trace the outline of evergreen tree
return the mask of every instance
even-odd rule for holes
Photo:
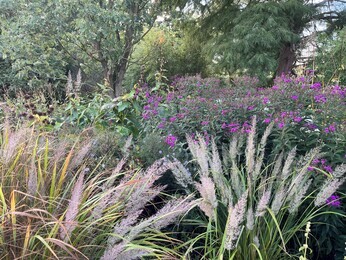
[[[263,79],[284,73],[287,74],[291,73],[297,58],[297,54],[301,46],[301,40],[303,36],[303,31],[311,26],[313,21],[328,21],[330,30],[336,26],[342,27],[345,23],[343,19],[345,14],[344,1],[322,1],[315,4],[311,1],[297,0],[284,0],[280,1],[272,0],[265,1],[257,0],[238,1],[234,0],[192,1],[178,1],[174,3],[183,6],[188,4],[198,7],[197,19],[195,19],[195,24],[206,44],[206,50],[220,69],[229,74],[248,74],[261,75]],[[191,8],[187,10],[196,10]]]

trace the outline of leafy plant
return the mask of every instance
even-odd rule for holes
[[[132,135],[137,136],[139,132],[139,127],[138,116],[139,118],[141,108],[135,98],[135,90],[123,96],[113,100],[107,93],[107,89],[100,85],[99,86],[104,90],[100,93],[94,93],[92,98],[85,96],[70,96],[65,104],[61,107],[60,112],[56,114],[57,120],[61,125],[62,128],[65,125],[81,129],[92,126],[102,130],[109,130],[114,131],[122,135],[127,136]]]

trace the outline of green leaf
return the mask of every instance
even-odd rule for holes
[[[131,105],[131,103],[127,101],[121,101],[117,104],[118,110],[118,112],[121,112],[127,108]]]

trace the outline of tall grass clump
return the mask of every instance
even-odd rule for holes
[[[190,196],[163,201],[159,207],[152,201],[162,194],[165,187],[155,183],[168,168],[168,162],[158,161],[146,170],[126,170],[126,158],[122,159],[114,169],[101,169],[102,157],[96,166],[89,167],[90,152],[95,143],[92,138],[81,135],[72,144],[48,133],[40,132],[33,128],[12,129],[9,124],[4,123],[0,146],[0,176],[1,180],[0,191],[0,259],[135,259],[139,256],[148,255],[158,257],[177,258],[177,254],[172,249],[178,242],[159,230],[175,222],[179,216],[184,214],[196,204]],[[150,212],[146,210],[150,202],[152,208]]]
[[[287,154],[282,153],[275,156],[267,156],[271,153],[266,146],[267,140],[271,133],[274,123],[269,124],[262,136],[258,137],[256,133],[256,117],[253,117],[251,128],[245,139],[243,135],[235,135],[230,142],[230,148],[224,150],[221,157],[214,141],[208,146],[201,134],[197,139],[187,136],[189,148],[194,159],[194,163],[199,169],[193,181],[186,173],[187,169],[183,170],[181,165],[173,171],[178,183],[189,193],[191,189],[197,191],[200,195],[200,213],[195,213],[187,223],[188,227],[194,226],[184,248],[185,256],[200,259],[287,259],[299,256],[300,241],[299,236],[308,224],[315,225],[320,225],[324,223],[313,223],[314,218],[324,214],[338,214],[345,218],[343,214],[326,210],[326,201],[340,186],[345,180],[345,164],[337,166],[333,174],[320,170],[325,175],[318,179],[310,170],[312,162],[322,156],[319,148],[313,149],[303,156],[297,156],[295,147]],[[273,162],[266,159],[274,157]]]

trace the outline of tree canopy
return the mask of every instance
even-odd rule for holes
[[[206,50],[219,68],[228,74],[242,74],[261,75],[272,78],[276,75],[291,73],[297,59],[297,55],[303,47],[302,42],[306,30],[313,27],[315,23],[325,22],[329,31],[342,28],[345,23],[345,8],[343,8],[344,1],[320,1],[316,4],[311,1],[298,0],[268,1],[230,1],[226,0],[204,1],[176,1],[176,4],[182,6],[190,4],[199,9],[199,15],[193,19],[197,28],[196,32],[200,35],[200,39],[206,43]],[[197,9],[189,9],[194,11]]]
[[[144,42],[133,57],[132,62],[137,62],[139,66],[151,63],[148,73],[152,75],[159,58],[163,56],[172,63],[166,63],[167,75],[189,73],[205,73],[208,66],[214,74],[239,75],[245,74],[260,76],[264,82],[278,75],[292,73],[300,52],[303,48],[307,30],[323,22],[326,32],[330,34],[343,28],[346,21],[345,1],[340,0],[315,2],[303,0],[209,0],[176,0],[172,1],[162,0],[158,1],[138,0],[101,0],[97,1],[83,0],[35,0],[23,1],[1,0],[0,5],[1,29],[0,34],[1,82],[17,82],[21,79],[34,87],[45,82],[55,83],[66,82],[66,77],[69,70],[77,74],[78,69],[82,69],[84,78],[92,83],[103,83],[109,87],[116,97],[122,94],[124,81],[135,45],[141,41],[154,26],[159,27],[157,20],[158,15],[173,22],[163,28],[166,41],[161,47],[161,56],[154,45],[160,35],[154,33]],[[144,50],[143,55],[137,53]],[[13,75],[9,78],[5,75]],[[17,80],[13,80],[14,74]]]
[[[122,83],[133,47],[153,25],[157,15],[157,11],[159,6],[157,2],[142,0],[109,0],[90,1],[86,0],[56,1],[43,0],[19,1],[6,0],[1,2],[0,10],[3,21],[0,42],[0,51],[5,58],[9,57],[18,77],[26,77],[31,80],[53,80],[58,79],[66,75],[67,65],[81,67],[86,71],[93,71],[100,72],[108,85],[113,89],[115,95],[120,95],[122,91]]]

